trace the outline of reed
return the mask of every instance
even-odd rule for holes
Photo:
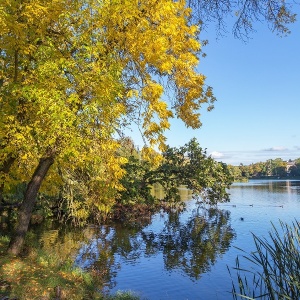
[[[267,238],[261,238],[253,234],[256,251],[247,254],[243,249],[239,249],[245,253],[241,257],[249,262],[252,266],[250,270],[242,268],[240,258],[237,256],[236,263],[237,281],[233,280],[232,294],[234,299],[259,299],[280,300],[278,299],[291,300],[300,299],[300,223],[296,220],[290,225],[281,221],[278,230],[272,222],[272,229],[269,233]]]

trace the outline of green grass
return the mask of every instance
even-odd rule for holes
[[[89,272],[86,272],[79,268],[74,268],[71,260],[62,261],[61,257],[56,256],[54,253],[50,253],[38,248],[32,248],[27,252],[25,256],[17,257],[10,256],[5,253],[10,239],[6,236],[0,236],[0,299],[5,297],[16,298],[19,300],[34,300],[40,299],[47,300],[54,299],[59,294],[62,299],[83,300],[90,299],[113,300],[138,300],[141,298],[132,291],[119,291],[113,295],[105,296],[100,292],[102,288],[101,274]]]
[[[115,294],[110,296],[105,297],[105,300],[138,300],[141,298],[138,295],[131,291],[119,291]]]
[[[92,273],[84,272],[80,269],[72,267],[72,263],[70,260],[62,262],[60,258],[52,254],[47,253],[40,250],[32,250],[24,256],[20,257],[13,257],[6,254],[6,250],[8,245],[9,239],[0,235],[0,299],[5,296],[12,298],[14,297],[20,300],[49,299],[53,299],[60,290],[61,299],[101,299],[103,298],[99,291],[101,284]]]
[[[269,239],[260,238],[253,234],[253,238],[255,243],[256,251],[249,254],[245,253],[242,257],[249,262],[254,267],[250,269],[244,269],[241,265],[240,259],[237,256],[236,265],[237,278],[238,284],[233,284],[232,294],[234,299],[244,299],[293,300],[300,299],[300,223],[295,221],[291,226],[281,221],[279,231],[272,223],[273,229],[269,234]]]

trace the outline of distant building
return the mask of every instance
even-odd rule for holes
[[[290,174],[290,168],[294,166],[295,166],[295,161],[292,161],[291,158],[288,162],[287,160],[286,169],[287,174]]]

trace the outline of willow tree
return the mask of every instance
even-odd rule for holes
[[[195,128],[201,126],[199,110],[204,103],[210,111],[214,98],[211,89],[205,86],[205,77],[194,70],[199,61],[197,55],[201,49],[197,36],[199,28],[189,22],[191,11],[183,1],[175,2],[168,0],[128,1],[108,0],[49,1],[41,0],[35,1],[18,0],[9,2],[1,0],[0,9],[0,157],[1,193],[12,185],[21,182],[28,182],[20,210],[16,229],[8,250],[15,255],[20,252],[39,190],[47,175],[51,174],[51,165],[56,165],[61,171],[87,165],[93,165],[95,182],[101,187],[98,194],[103,196],[94,199],[96,208],[111,204],[120,185],[118,180],[122,175],[121,165],[125,160],[115,154],[119,146],[115,138],[116,132],[122,131],[124,119],[137,122],[151,147],[156,146],[163,150],[165,140],[164,131],[170,127],[169,119],[176,116],[182,119],[189,126]],[[172,100],[167,102],[165,96],[167,89],[171,90]]]

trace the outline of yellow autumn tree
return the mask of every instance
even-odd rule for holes
[[[162,151],[165,142],[164,131],[170,127],[169,118],[179,117],[189,126],[196,128],[201,125],[199,109],[207,102],[209,110],[214,99],[211,89],[205,87],[204,76],[195,71],[198,61],[197,55],[201,49],[197,39],[198,27],[189,23],[190,12],[184,1],[174,2],[170,0],[81,0],[73,1],[49,0],[24,0],[8,1],[0,0],[0,115],[0,192],[19,182],[29,182],[20,208],[16,231],[10,244],[10,252],[16,254],[20,251],[38,192],[48,173],[48,179],[55,178],[58,168],[63,175],[85,167],[93,168],[93,176],[90,180],[94,195],[80,207],[74,201],[74,209],[104,209],[113,203],[116,192],[120,188],[119,179],[123,174],[120,166],[126,160],[116,154],[119,144],[115,138],[118,131],[123,131],[123,120],[138,123],[150,147],[158,146]],[[42,188],[51,189],[46,180]],[[165,100],[168,93],[172,100]]]

